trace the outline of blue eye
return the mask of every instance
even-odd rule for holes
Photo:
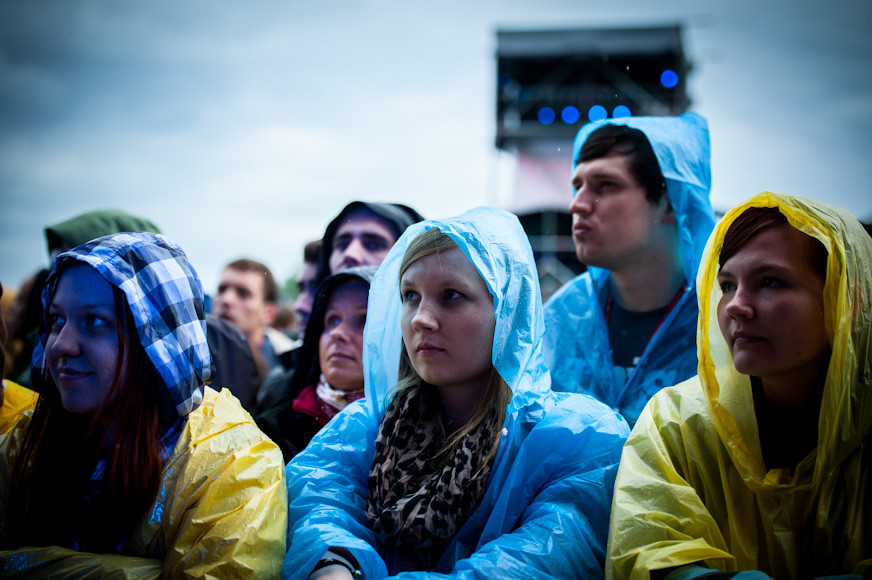
[[[448,300],[455,300],[465,297],[462,293],[453,289],[446,289],[444,292],[444,297]]]
[[[783,286],[782,281],[776,278],[769,277],[765,277],[761,282],[761,286],[765,288],[778,288]]]
[[[325,318],[325,328],[330,328],[340,325],[341,321],[340,317],[332,315]]]
[[[410,290],[407,290],[401,293],[401,300],[404,304],[411,301],[418,299],[418,293]]]

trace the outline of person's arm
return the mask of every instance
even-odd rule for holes
[[[378,422],[370,413],[364,400],[353,403],[321,429],[306,448],[292,459],[286,469],[289,505],[288,530],[288,550],[282,569],[283,577],[305,577],[313,571],[329,548],[337,548],[347,550],[367,580],[386,577],[387,568],[379,553],[380,543],[371,529],[365,511]],[[341,570],[332,567],[331,571],[342,574]]]
[[[162,573],[167,577],[196,576],[247,578],[277,577],[285,547],[287,500],[281,452],[254,424],[250,416],[223,390],[213,407],[190,417],[189,421],[203,421],[201,425],[189,426],[183,437],[190,436],[188,452],[181,452],[167,470],[178,474],[174,484],[168,487],[164,529],[167,541],[167,552]]]
[[[735,558],[729,553],[725,539],[716,520],[707,507],[699,491],[688,482],[688,475],[692,469],[703,469],[701,465],[694,465],[693,454],[707,450],[706,461],[713,464],[717,439],[713,429],[687,427],[704,421],[698,415],[688,418],[677,414],[679,409],[694,404],[683,392],[673,388],[662,391],[648,403],[624,448],[615,488],[609,533],[608,574],[615,578],[653,578],[657,571],[675,569],[692,563],[699,567],[717,567],[723,570],[734,570]],[[713,487],[717,487],[718,472],[706,476]],[[684,440],[685,434],[695,440]]]
[[[435,577],[473,579],[504,578],[602,578],[611,493],[621,449],[629,430],[622,419],[588,397],[574,396],[557,409],[551,409],[524,440],[503,483],[475,551],[469,557],[457,561],[449,575],[435,575],[421,572],[398,574],[397,579]]]
[[[8,575],[23,578],[97,578],[132,579],[143,580],[160,578],[162,567],[161,560],[111,554],[97,554],[81,552],[56,546],[40,547],[29,547],[12,550],[0,551],[0,571],[4,577]]]

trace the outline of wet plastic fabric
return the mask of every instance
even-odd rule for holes
[[[285,578],[305,578],[328,547],[345,547],[353,553],[368,580],[386,577],[519,578],[600,577],[615,463],[628,428],[619,416],[590,397],[550,392],[548,373],[541,354],[541,340],[544,329],[538,280],[530,246],[517,218],[499,209],[479,208],[452,219],[428,221],[410,226],[387,256],[371,284],[364,341],[365,400],[355,402],[337,415],[287,467],[289,494],[289,549],[281,572]],[[401,345],[400,320],[399,265],[410,239],[433,226],[450,236],[473,262],[494,297],[496,324],[492,363],[513,390],[502,437],[482,503],[453,539],[435,569],[441,575],[415,571],[424,569],[419,553],[400,553],[382,545],[370,528],[365,512],[369,472],[373,461],[377,431],[396,379]]]
[[[281,454],[275,445],[264,436],[238,402],[226,389],[219,393],[207,388],[204,401],[188,418],[163,473],[159,494],[144,522],[132,535],[130,549],[140,557],[105,554],[82,553],[56,546],[0,551],[0,570],[44,576],[67,577],[90,574],[96,577],[111,574],[115,577],[136,578],[176,577],[257,578],[277,577],[285,549],[287,502]],[[0,490],[4,497],[9,465],[13,464],[26,425],[24,421],[10,434],[0,438],[1,475]],[[3,507],[2,524],[5,529],[5,511]],[[0,536],[7,536],[4,528]]]
[[[872,570],[872,362],[872,242],[862,226],[848,212],[823,203],[766,192],[740,204],[723,218],[708,244],[700,273],[699,376],[655,395],[642,414],[624,450],[615,493],[609,547],[610,575],[615,578],[648,578],[648,570],[673,567],[696,561],[724,571],[756,569],[778,578],[801,578],[843,573],[866,574]],[[794,227],[820,240],[829,251],[824,297],[826,327],[833,348],[820,411],[818,447],[792,469],[764,469],[749,377],[736,371],[718,325],[716,311],[721,295],[717,282],[717,261],[724,234],[736,217],[749,207],[778,207]]]
[[[545,306],[546,332],[544,350],[555,390],[590,394],[620,412],[632,426],[650,396],[662,388],[676,384],[696,374],[697,363],[694,339],[697,319],[697,300],[693,283],[705,243],[715,223],[715,217],[709,201],[710,177],[710,149],[707,123],[701,116],[689,113],[676,117],[630,117],[587,124],[581,129],[574,142],[573,160],[591,133],[605,124],[625,125],[643,131],[651,144],[667,184],[669,198],[677,218],[683,267],[687,284],[680,299],[655,333],[625,385],[614,380],[608,330],[602,305],[610,285],[609,270],[592,267],[566,284],[553,295]]]
[[[27,411],[32,410],[35,406],[39,396],[37,393],[18,384],[10,380],[3,380],[4,384],[2,406],[0,406],[0,434],[8,433]]]

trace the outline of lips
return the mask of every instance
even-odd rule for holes
[[[572,234],[575,237],[581,237],[589,233],[593,229],[589,225],[581,223],[577,223],[573,225]]]
[[[740,346],[753,344],[765,340],[761,337],[757,336],[744,332],[734,332],[732,336],[734,346]]]
[[[356,357],[352,354],[344,352],[338,351],[340,352],[334,352],[328,353],[327,358],[330,361],[338,359],[343,360],[347,360],[356,361]]]
[[[65,382],[63,383],[71,382],[91,376],[93,372],[82,371],[64,367],[65,368],[59,368],[55,370],[55,375],[58,382]]]
[[[445,350],[433,344],[425,342],[423,342],[416,345],[415,349],[418,354],[422,356],[430,356],[438,354]]]

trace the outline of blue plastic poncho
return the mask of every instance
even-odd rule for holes
[[[501,210],[480,207],[453,219],[428,221],[410,226],[385,259],[371,285],[364,342],[365,400],[355,402],[334,418],[286,468],[289,490],[289,549],[282,571],[285,578],[305,578],[329,547],[347,548],[354,554],[368,580],[394,575],[404,578],[422,577],[430,573],[415,573],[415,564],[382,544],[371,529],[365,513],[369,474],[374,456],[377,431],[396,381],[401,344],[399,266],[409,241],[424,230],[435,226],[452,238],[475,265],[493,295],[496,321],[492,363],[514,393],[504,421],[503,434],[482,502],[451,542],[434,570],[456,578],[601,577],[615,463],[629,428],[619,416],[590,397],[552,392],[540,348],[544,329],[540,291],[531,249],[517,218]]]
[[[603,306],[610,284],[610,271],[593,266],[566,284],[553,295],[545,306],[546,332],[543,351],[551,372],[553,388],[559,391],[587,393],[594,396],[621,413],[632,425],[651,396],[663,387],[673,385],[694,375],[697,367],[695,335],[698,310],[694,283],[703,249],[716,220],[709,200],[710,178],[710,150],[707,123],[701,116],[690,113],[675,117],[634,117],[608,120],[585,125],[575,138],[573,160],[577,158],[582,146],[592,132],[605,124],[625,125],[643,131],[651,144],[667,184],[669,198],[675,213],[679,230],[681,256],[686,283],[683,293],[649,342],[639,362],[624,385],[614,379],[608,331]]]

